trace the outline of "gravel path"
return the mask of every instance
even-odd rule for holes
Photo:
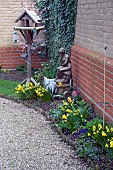
[[[2,98],[0,98],[0,170],[84,170],[88,169],[85,165],[81,164],[81,162],[77,160],[77,157],[73,150],[68,146],[67,146],[63,143],[59,137],[59,135],[52,130],[43,116],[36,111],[32,109],[26,107],[22,104],[19,104],[13,101]]]

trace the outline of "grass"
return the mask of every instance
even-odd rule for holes
[[[19,83],[20,82],[6,80],[0,79],[0,95],[3,95],[13,97],[17,97],[17,95],[15,93],[15,88]]]

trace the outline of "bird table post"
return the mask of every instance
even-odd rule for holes
[[[26,53],[21,55],[22,58],[25,59],[25,60],[27,64],[27,78],[20,83],[22,84],[26,82],[26,84],[27,84],[32,81],[34,84],[38,84],[37,83],[32,77],[32,59],[31,57],[34,52],[32,53],[31,49],[33,42],[34,38],[33,35],[33,33],[34,35],[33,30],[36,30],[35,39],[37,34],[38,36],[38,34],[40,30],[44,30],[44,26],[39,26],[38,27],[38,23],[40,25],[41,21],[41,20],[37,14],[33,11],[31,11],[27,9],[25,9],[21,14],[15,21],[16,24],[19,20],[20,22],[20,26],[16,26],[15,25],[14,30],[19,30],[20,32],[21,33],[26,45]],[[36,49],[35,50],[36,52]]]

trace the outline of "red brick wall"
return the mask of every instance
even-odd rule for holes
[[[88,101],[91,103],[93,103],[97,111],[102,114],[103,112],[103,104],[100,102],[104,102],[104,57],[106,56],[100,55],[100,54],[87,49],[75,44],[72,48],[71,55],[72,69],[73,83],[74,87],[78,87],[80,90],[81,95]],[[106,73],[105,80],[106,78],[105,89],[105,96],[106,102],[110,102],[110,104],[107,104],[108,107],[106,107],[106,118],[110,120],[111,121],[113,121],[113,76],[113,59],[107,57],[106,60]]]
[[[15,45],[8,45],[0,47],[0,64],[2,64],[2,68],[5,69],[16,69],[18,65],[19,67],[20,65],[25,63],[25,60],[20,57],[21,53],[22,55],[22,50],[19,46]],[[38,54],[34,54],[32,57],[32,67],[35,68],[40,68],[41,66],[41,62],[46,61],[48,60],[46,59],[41,59],[39,55],[38,57]]]

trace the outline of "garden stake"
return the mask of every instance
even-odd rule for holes
[[[105,99],[106,95],[105,91],[106,85],[105,86],[106,78],[106,51],[107,47],[105,47],[105,51],[104,64],[104,104],[103,117],[103,128],[105,124],[105,111],[106,105],[105,107],[106,104]]]

